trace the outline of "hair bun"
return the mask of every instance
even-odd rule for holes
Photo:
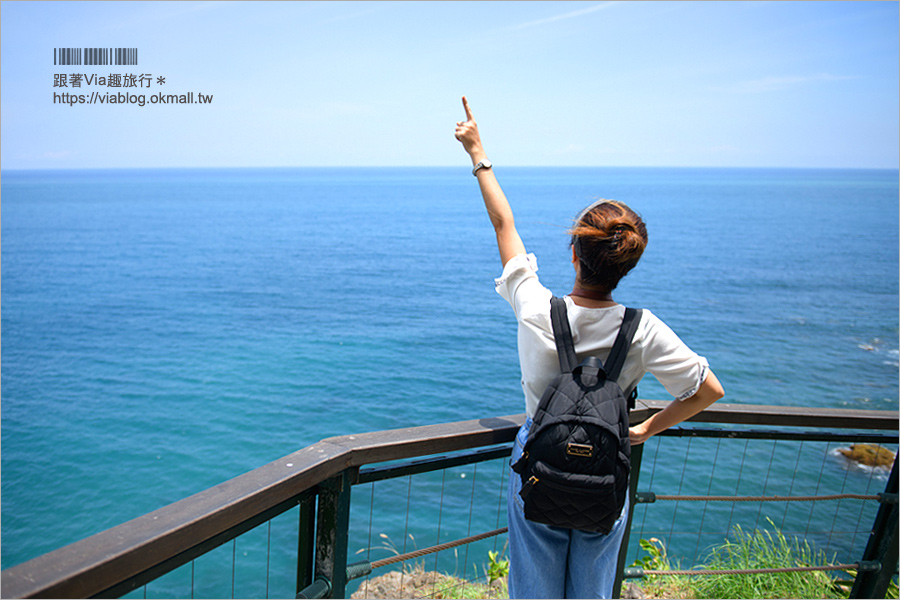
[[[575,225],[570,231],[573,246],[581,264],[581,282],[586,285],[602,287],[609,291],[615,288],[620,280],[637,264],[646,246],[648,238],[645,224],[638,214],[621,202],[604,200],[595,203],[580,213]]]

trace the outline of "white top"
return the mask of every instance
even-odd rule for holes
[[[518,348],[527,415],[533,417],[545,388],[560,371],[550,316],[550,300],[553,293],[542,285],[537,276],[537,262],[534,254],[514,256],[505,266],[501,277],[495,280],[496,291],[513,307],[518,323]],[[707,376],[709,368],[707,360],[693,352],[667,325],[645,308],[619,378],[619,386],[626,391],[637,385],[646,372],[650,372],[679,401],[695,394]],[[565,299],[577,357],[579,362],[588,356],[595,356],[606,362],[624,317],[625,307],[619,304],[604,308],[587,308],[576,305],[567,295]]]

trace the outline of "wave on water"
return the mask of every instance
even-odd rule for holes
[[[900,367],[900,350],[896,349],[887,349],[885,340],[876,337],[867,341],[857,343],[857,348],[864,351],[873,353],[877,355],[884,354],[889,358],[881,363],[889,366]]]
[[[884,362],[884,364],[889,365],[900,368],[900,350],[894,349],[887,352],[890,359]]]

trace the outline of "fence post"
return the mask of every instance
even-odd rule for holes
[[[629,502],[629,509],[626,521],[626,527],[619,552],[612,596],[614,598],[620,598],[624,571],[626,564],[628,547],[633,514],[635,509],[635,496],[641,467],[642,455],[644,444],[631,446],[631,455],[630,459],[631,469],[628,494]]]
[[[898,489],[898,462],[896,457],[884,493],[884,497],[875,519],[863,557],[861,561],[878,561],[882,567],[876,572],[859,570],[850,594],[850,598],[884,598],[889,585],[898,565],[898,506],[896,500]],[[893,501],[885,501],[889,495],[893,495]]]
[[[324,579],[329,582],[333,598],[343,598],[347,581],[346,568],[347,564],[351,485],[357,481],[359,468],[346,469],[340,474],[320,484],[316,525],[315,580]]]
[[[297,575],[297,593],[313,583],[313,574],[315,542],[315,512],[316,490],[314,489],[301,498],[299,504],[299,529]]]

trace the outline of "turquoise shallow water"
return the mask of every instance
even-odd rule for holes
[[[501,265],[474,179],[463,168],[414,169],[305,169],[4,172],[2,178],[2,564],[5,568],[158,508],[329,436],[522,412],[513,315],[492,287]],[[898,399],[898,175],[895,171],[497,168],[527,248],[537,254],[542,280],[557,293],[566,293],[572,281],[565,228],[580,208],[599,196],[624,200],[648,221],[650,245],[639,267],[619,287],[617,301],[652,309],[709,362],[725,386],[728,402],[846,408],[897,409]],[[648,377],[640,388],[642,397],[666,399],[663,388]],[[808,474],[810,485],[821,479],[820,460]],[[795,463],[775,467],[794,473]],[[411,520],[433,518],[414,511]]]

